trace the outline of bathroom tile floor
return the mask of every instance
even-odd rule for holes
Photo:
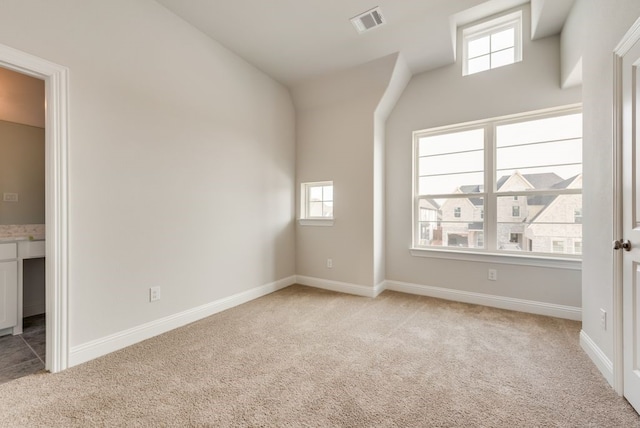
[[[31,374],[45,369],[45,314],[24,318],[23,323],[23,334],[19,335],[8,335],[0,337],[0,384]]]

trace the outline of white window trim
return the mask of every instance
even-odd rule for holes
[[[565,257],[549,257],[542,254],[526,253],[526,255],[518,254],[509,254],[486,252],[470,251],[466,251],[458,249],[439,249],[411,248],[410,253],[412,256],[436,259],[443,259],[501,264],[528,266],[574,270],[581,270],[582,265],[582,261],[578,256],[562,255]]]
[[[489,34],[496,33],[512,27],[514,28],[514,64],[521,61],[523,56],[522,18],[522,10],[520,10],[509,14],[477,24],[466,27],[462,31],[462,52],[463,76],[470,75],[468,71],[468,46],[469,42],[485,36]],[[492,68],[484,71],[491,71]]]
[[[329,227],[334,225],[334,218],[320,219],[315,218],[311,219],[300,218],[298,221],[299,225],[304,226],[312,226]]]
[[[333,181],[327,180],[328,181],[308,182],[303,182],[300,186],[300,216],[298,220],[299,225],[304,226],[314,226],[329,227],[334,225],[335,217],[311,217],[307,216],[308,203],[307,205],[309,188],[319,186],[333,186]]]
[[[418,183],[416,171],[417,138],[426,133],[445,133],[468,129],[473,129],[491,122],[498,124],[531,120],[563,114],[582,112],[582,104],[569,105],[487,119],[464,123],[414,131],[412,135],[413,144],[412,161],[412,243],[409,249],[412,256],[438,259],[445,259],[542,267],[580,270],[582,265],[582,254],[578,255],[564,254],[556,256],[551,253],[535,253],[531,252],[519,253],[498,250],[490,251],[486,249],[489,241],[492,249],[495,245],[495,237],[491,235],[492,230],[487,231],[487,222],[496,220],[494,209],[490,211],[490,220],[485,213],[484,220],[484,239],[485,249],[440,247],[432,248],[419,247],[415,246],[417,234],[416,208],[417,190]],[[495,148],[492,142],[490,150],[485,150],[485,158],[491,160],[484,164],[491,169],[485,172],[485,177],[491,177],[490,181],[485,178],[485,192],[474,194],[474,196],[485,198],[485,211],[488,198],[493,200],[499,196],[503,197],[513,196],[522,192],[486,192],[487,184],[493,186],[495,180],[493,176],[494,162],[493,152]],[[576,193],[572,189],[560,193]]]

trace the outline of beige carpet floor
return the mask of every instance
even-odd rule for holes
[[[374,300],[297,286],[296,285],[58,374],[38,374],[0,385],[0,427],[118,427],[155,426],[356,427],[639,427],[640,418],[626,401],[614,393],[578,345],[580,323],[386,291]]]

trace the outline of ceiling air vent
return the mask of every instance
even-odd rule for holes
[[[358,32],[358,33],[362,33],[377,27],[386,23],[379,6],[356,16],[350,19],[352,23]]]

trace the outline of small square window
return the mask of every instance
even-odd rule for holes
[[[552,252],[555,253],[564,253],[565,251],[565,245],[564,241],[558,240],[553,240],[552,243]]]
[[[460,218],[461,216],[461,208],[459,207],[455,207],[454,210],[454,217],[456,218]]]
[[[518,11],[489,21],[466,28],[462,31],[463,47],[463,75],[469,75],[522,61],[522,12]]]
[[[520,207],[518,206],[513,206],[512,209],[512,217],[520,217]]]
[[[583,254],[582,253],[582,241],[575,241],[574,244],[574,254],[579,255]]]
[[[301,188],[301,219],[333,219],[333,181],[322,182],[302,183]]]

